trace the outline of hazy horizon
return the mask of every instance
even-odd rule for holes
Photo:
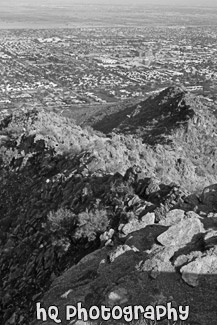
[[[94,4],[101,5],[99,4],[106,5],[150,5],[163,5],[184,6],[188,6],[186,7],[192,6],[217,7],[217,0],[132,0],[76,0],[35,0],[34,2],[31,0],[20,0],[19,3],[15,0],[0,0],[1,6],[6,8],[12,6],[15,8],[19,8],[23,6],[35,6],[33,7],[42,6],[64,6],[77,5]]]
[[[217,7],[216,0],[135,0],[42,0],[20,0],[18,3],[17,0],[0,0],[1,7],[0,14],[0,29],[15,28],[59,28],[85,26],[119,26],[138,27],[152,25],[172,25],[170,26],[178,25],[182,26],[191,25],[217,25]]]

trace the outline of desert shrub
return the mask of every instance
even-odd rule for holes
[[[73,243],[82,238],[88,239],[88,241],[93,241],[97,236],[97,235],[102,233],[108,229],[109,225],[109,219],[107,215],[107,210],[99,210],[89,211],[83,212],[77,215],[75,215],[72,211],[68,209],[61,208],[54,212],[50,211],[48,215],[48,222],[51,232],[56,235],[55,238],[58,239],[58,243],[60,242],[59,240],[63,241],[63,238],[67,238],[70,242],[74,242]]]
[[[93,211],[83,212],[78,215],[78,226],[76,230],[75,237],[75,238],[79,239],[83,237],[88,239],[88,241],[92,241],[100,234],[107,230],[109,226],[109,219],[107,215],[107,211],[105,210],[97,210]]]
[[[74,233],[76,228],[77,222],[77,217],[71,210],[63,208],[60,208],[56,211],[50,211],[47,216],[49,229],[54,234],[56,238],[60,239],[66,238],[71,242]]]
[[[48,213],[47,220],[48,220],[47,225],[48,230],[50,233],[50,237],[52,242],[52,246],[55,247],[55,250],[58,256],[58,258],[62,258],[70,248],[73,244],[73,235],[75,232],[76,227],[77,223],[77,218],[75,214],[70,210],[68,209],[60,208],[56,211],[51,211]]]

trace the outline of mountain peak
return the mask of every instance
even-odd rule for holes
[[[173,134],[179,129],[183,129],[187,130],[189,124],[197,114],[203,114],[202,109],[204,106],[200,99],[187,92],[185,88],[181,86],[174,86],[165,89],[156,95],[152,95],[145,100],[135,105],[105,117],[93,125],[94,128],[105,133],[113,132],[125,134],[133,134],[137,137],[142,138],[145,143],[152,145],[167,143],[171,143]]]

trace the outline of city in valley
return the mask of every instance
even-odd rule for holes
[[[129,17],[123,7],[120,24],[117,23],[117,16],[113,25],[111,20],[101,25],[93,22],[89,24],[60,25],[56,24],[53,28],[49,28],[48,23],[41,26],[26,26],[18,24],[19,28],[7,28],[8,24],[3,24],[0,33],[0,110],[11,109],[18,107],[44,107],[50,110],[70,111],[74,107],[78,108],[86,106],[113,103],[131,98],[143,98],[173,84],[183,85],[190,91],[205,97],[207,101],[216,101],[217,79],[217,27],[214,23],[213,18],[214,13],[209,10],[197,13],[194,9],[190,10],[192,17],[183,14],[181,9],[174,12],[170,7],[165,9],[163,20],[159,13],[162,8],[155,8],[149,15],[149,20],[146,24],[143,20],[139,25],[132,12],[132,22],[128,23]],[[150,23],[152,15],[159,18],[159,24]],[[125,13],[127,25],[122,22]]]

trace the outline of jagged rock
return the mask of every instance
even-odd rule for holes
[[[217,213],[210,212],[207,216],[208,218],[212,218],[217,220]]]
[[[139,197],[140,196],[134,195],[132,199],[130,199],[127,203],[129,207],[134,206],[142,201],[141,200]]]
[[[180,255],[175,259],[173,263],[176,268],[180,268],[184,265],[189,263],[197,258],[200,258],[202,256],[202,252],[200,251],[193,251],[188,254],[184,254]]]
[[[147,225],[154,224],[155,220],[155,214],[153,213],[147,213],[147,214],[143,216],[141,220],[134,219],[129,222],[125,225],[119,227],[119,231],[121,231],[125,234],[123,235],[127,235],[133,232],[142,228],[145,228]]]
[[[170,247],[162,248],[156,247],[151,253],[149,258],[143,263],[141,268],[140,268],[144,273],[144,271],[149,272],[152,278],[156,278],[161,273],[166,272],[174,272],[174,267],[171,263],[170,261],[171,257],[175,254],[176,248],[174,247]]]
[[[214,230],[213,229],[209,230],[206,234],[205,232],[204,239],[203,237],[205,249],[209,249],[216,246],[217,248],[217,230]]]
[[[199,217],[195,216],[197,217],[193,217],[182,220],[176,224],[172,225],[167,231],[157,237],[158,242],[165,246],[173,246],[182,247],[191,242],[195,235],[199,233],[205,232],[204,226],[203,225],[199,218]]]
[[[162,233],[168,229],[168,227],[163,226],[156,224],[152,225],[149,225],[144,228],[141,229],[136,231],[129,234],[126,238],[125,244],[131,247],[135,247],[141,251],[151,250],[156,241],[156,238]]]
[[[174,209],[174,210],[169,211],[166,215],[165,219],[161,219],[159,223],[161,225],[167,226],[171,226],[176,224],[183,220],[185,215],[185,212],[182,210],[178,209]]]
[[[133,184],[136,183],[137,179],[138,179],[138,175],[141,171],[141,168],[138,166],[134,165],[134,166],[129,168],[126,172],[124,176],[124,180],[128,182],[129,184]]]
[[[168,213],[170,209],[170,207],[163,205],[165,204],[160,203],[160,206],[158,207],[154,210],[155,216],[156,217],[155,220],[158,224],[161,221],[159,220],[164,220],[166,216],[167,212]]]
[[[170,210],[176,209],[180,209],[184,210],[183,207],[183,200],[186,195],[185,191],[178,187],[172,183],[170,185],[166,187],[166,193],[162,193],[162,198],[160,201],[160,206],[159,206],[154,210],[155,212],[156,218],[156,222],[158,222],[165,219],[167,214]]]
[[[148,184],[145,191],[145,195],[149,196],[149,195],[153,194],[152,195],[160,191],[159,183],[160,182],[154,179],[151,179],[148,183]]]
[[[109,258],[110,262],[114,262],[115,260],[116,259],[121,255],[127,252],[133,250],[131,251],[137,252],[138,250],[137,248],[133,247],[131,247],[125,244],[126,245],[121,245],[117,247],[114,251],[109,254]]]
[[[105,244],[105,246],[112,244],[112,237],[113,237],[115,232],[114,229],[111,228],[110,230],[105,232],[101,235],[100,234],[100,238],[101,244]]]
[[[200,221],[201,220],[203,219],[194,211],[188,211],[184,214],[186,214],[186,218],[188,218],[192,219],[190,218],[194,219],[194,218],[198,219],[198,217]]]
[[[180,269],[181,274],[182,272],[182,277],[185,282],[194,287],[198,285],[200,276],[205,275],[217,274],[217,256],[215,255],[207,255],[207,256],[199,258],[184,266]]]

